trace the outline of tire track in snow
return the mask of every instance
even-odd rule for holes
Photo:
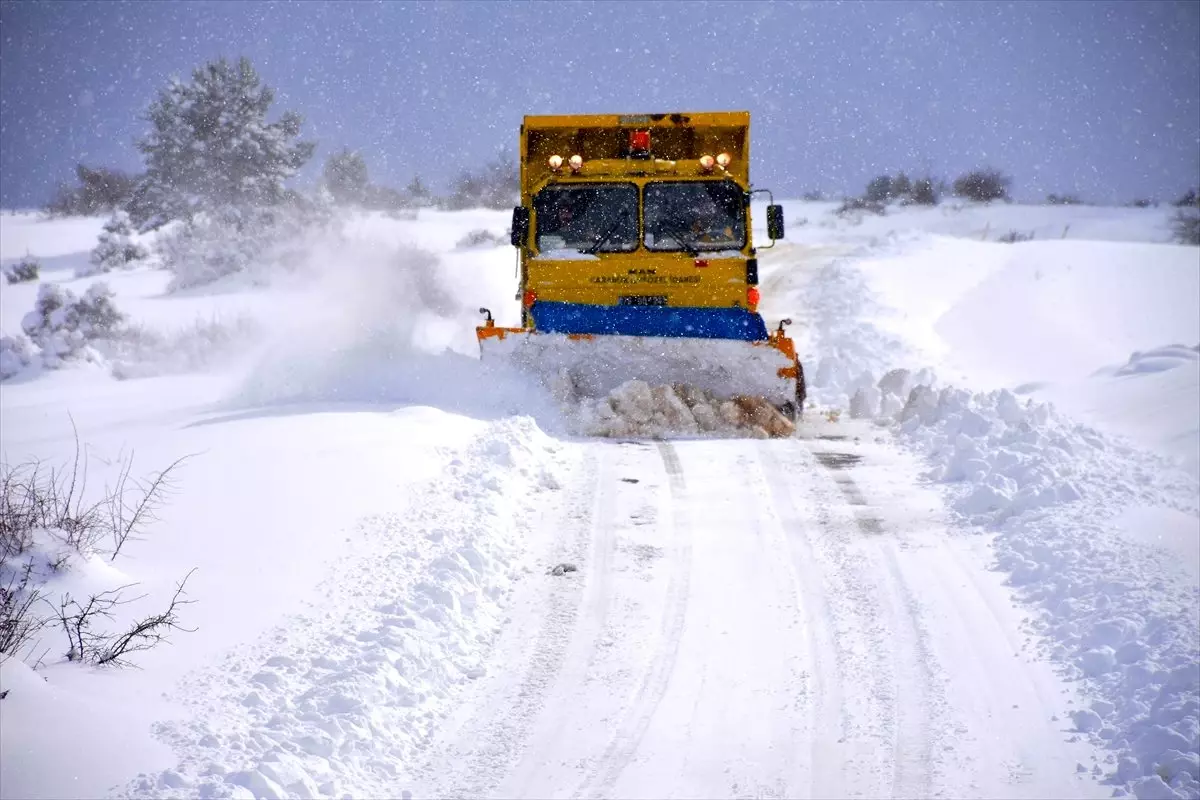
[[[582,797],[601,798],[610,790],[634,755],[667,688],[673,671],[686,616],[690,580],[691,542],[686,530],[687,512],[686,482],[678,455],[670,442],[659,441],[658,449],[668,476],[672,506],[670,534],[672,571],[665,599],[661,626],[662,634],[658,650],[622,720],[604,752],[588,772],[584,780],[572,795],[577,800]]]
[[[840,745],[847,737],[849,722],[845,714],[844,693],[841,678],[847,666],[847,656],[825,622],[833,622],[834,613],[829,595],[821,587],[819,579],[808,580],[818,559],[805,523],[808,517],[800,510],[807,507],[796,503],[791,491],[784,482],[785,470],[774,451],[773,443],[766,443],[759,451],[765,479],[772,503],[785,527],[786,544],[790,557],[787,561],[796,587],[796,597],[805,620],[812,667],[809,734],[811,745],[808,755],[811,779],[809,797],[849,797],[845,776],[852,773],[856,766],[843,755]],[[830,742],[836,736],[837,744]]]
[[[586,683],[589,669],[597,650],[597,642],[605,628],[611,596],[612,564],[616,543],[614,528],[616,505],[614,493],[615,472],[613,462],[613,448],[595,448],[598,462],[594,482],[595,489],[590,528],[584,525],[579,531],[591,534],[578,542],[579,560],[586,572],[587,579],[576,620],[559,670],[553,678],[554,685],[538,699],[540,706],[531,716],[531,724],[536,721],[537,711],[550,715],[550,721],[528,740],[524,754],[502,786],[501,796],[534,796],[533,787],[544,765],[535,757],[539,754],[554,752],[554,745],[562,739],[568,716],[563,710],[571,707],[576,688]],[[584,558],[588,548],[590,539],[590,557]]]
[[[808,448],[846,499],[860,532],[871,541],[880,541],[879,556],[871,559],[881,568],[877,573],[886,592],[886,610],[892,635],[894,725],[892,791],[894,797],[931,796],[934,728],[928,710],[934,706],[934,686],[933,655],[916,598],[901,574],[892,536],[879,540],[885,532],[880,519],[871,512],[866,496],[849,472],[862,458],[856,455],[810,448]]]
[[[893,795],[899,797],[932,797],[933,771],[933,744],[934,736],[930,710],[935,707],[933,657],[928,635],[924,628],[918,601],[901,575],[893,544],[889,543],[884,546],[884,559],[891,596],[894,630],[897,634],[893,653],[897,668],[896,682],[897,714]]]
[[[603,625],[613,514],[611,467],[601,450],[598,458],[585,466],[585,484],[595,488],[591,494],[572,509],[574,535],[565,545],[553,546],[549,554],[555,563],[566,560],[587,566],[592,579],[584,588],[576,580],[547,579],[528,603],[544,610],[540,615],[514,616],[515,620],[529,619],[529,624],[508,630],[503,650],[491,654],[491,662],[518,666],[519,677],[496,686],[487,682],[480,687],[480,702],[462,705],[471,715],[446,728],[446,749],[415,774],[435,787],[430,796],[484,796],[494,790],[523,752],[528,752],[539,714],[551,704],[546,702],[574,652],[589,645]],[[473,745],[467,750],[458,750],[455,745],[466,741]]]

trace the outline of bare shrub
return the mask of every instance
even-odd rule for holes
[[[107,513],[106,528],[112,543],[110,561],[115,560],[127,542],[134,537],[150,523],[157,521],[156,512],[176,486],[172,474],[187,457],[181,457],[151,478],[144,480],[130,478],[133,462],[133,454],[121,464],[115,487],[106,493],[104,504]]]
[[[1026,241],[1030,241],[1034,239],[1034,232],[1024,233],[1014,230],[1010,230],[1009,232],[998,237],[996,241],[1003,243],[1014,243]]]
[[[997,169],[989,167],[969,172],[960,176],[953,182],[953,192],[956,196],[980,202],[990,202],[996,200],[1008,200],[1012,179]]]
[[[1052,193],[1047,196],[1047,204],[1052,205],[1081,205],[1083,202],[1077,194],[1058,194]]]
[[[38,616],[34,610],[35,606],[42,598],[41,591],[34,583],[35,562],[31,558],[16,569],[9,571],[9,576],[0,587],[0,661],[12,657],[18,657],[22,651],[26,650],[47,623],[43,617]]]
[[[116,609],[143,597],[128,598],[125,594],[133,584],[93,595],[83,604],[66,594],[55,605],[45,596],[44,583],[52,574],[67,569],[72,556],[106,555],[111,562],[156,519],[155,514],[173,486],[173,476],[183,457],[144,481],[132,477],[133,456],[119,459],[115,485],[106,487],[99,499],[86,500],[88,478],[87,459],[76,434],[75,457],[69,466],[55,468],[34,460],[14,467],[0,464],[0,659],[19,655],[50,621],[57,621],[70,641],[68,659],[99,665],[128,666],[127,655],[150,649],[176,630],[190,630],[180,625],[179,610],[193,601],[183,599],[187,573],[165,610],[139,619],[124,630],[105,632],[98,627],[102,620],[114,621]],[[42,607],[53,609],[50,618],[37,612]]]
[[[0,504],[0,558],[23,554],[29,549],[36,531],[44,531],[81,556],[103,552],[111,562],[144,526],[156,520],[155,513],[174,487],[173,474],[187,457],[180,458],[148,480],[131,479],[132,455],[118,463],[118,477],[114,487],[106,486],[102,497],[92,501],[84,501],[88,479],[86,463],[77,442],[75,458],[69,470],[45,466],[35,460],[15,467],[0,464],[0,486],[4,494]]]
[[[96,627],[104,621],[113,622],[116,608],[144,599],[145,595],[129,598],[123,594],[138,584],[131,584],[93,595],[83,605],[66,594],[61,598],[55,612],[57,620],[67,636],[69,644],[67,659],[93,665],[132,666],[127,657],[132,654],[146,651],[167,640],[168,635],[174,631],[193,632],[197,629],[182,627],[178,614],[181,608],[196,601],[182,599],[187,581],[196,569],[192,569],[180,582],[166,609],[139,619],[121,632],[101,631]]]

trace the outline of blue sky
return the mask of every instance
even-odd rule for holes
[[[461,169],[479,165],[515,142],[522,114],[747,109],[752,113],[752,176],[755,184],[792,197],[810,189],[858,193],[875,174],[902,169],[948,177],[987,163],[1012,174],[1017,199],[1040,199],[1050,192],[1075,192],[1099,202],[1124,202],[1141,196],[1172,200],[1200,178],[1200,2],[1117,1],[795,2],[505,2],[501,0],[226,2],[4,1],[0,4],[0,206],[41,205],[59,181],[71,181],[75,162],[137,170],[141,163],[132,142],[146,127],[138,118],[171,74],[185,76],[209,58],[248,56],[276,94],[276,110],[294,109],[305,117],[304,136],[319,144],[299,183],[314,181],[326,156],[346,146],[363,151],[374,182],[402,186],[416,173],[441,191]]]

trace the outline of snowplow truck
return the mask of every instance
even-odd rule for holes
[[[785,331],[786,319],[771,330],[757,311],[760,299],[756,249],[751,235],[751,196],[767,192],[767,235],[772,245],[784,236],[783,207],[775,204],[766,190],[752,190],[749,178],[749,112],[525,116],[520,132],[520,205],[512,210],[511,243],[518,251],[518,299],[521,304],[521,328],[497,326],[489,309],[479,309],[487,320],[476,329],[483,360],[496,357],[550,380],[567,380],[578,397],[603,397],[626,381],[638,378],[652,385],[687,384],[723,399],[762,398],[794,421],[801,414],[805,398],[804,370]]]

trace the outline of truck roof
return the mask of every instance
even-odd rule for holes
[[[634,114],[528,115],[524,116],[523,121],[526,128],[633,128],[691,126],[749,127],[750,113],[746,111],[702,111],[698,112],[681,112]]]

